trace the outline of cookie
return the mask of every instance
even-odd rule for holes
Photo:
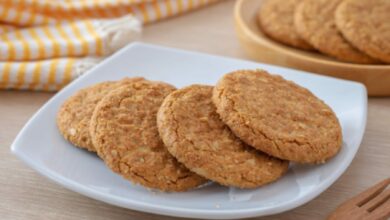
[[[293,21],[294,13],[296,7],[301,0],[265,0],[261,5],[258,15],[258,21],[263,32],[271,38],[277,41],[293,47],[307,50],[311,50],[314,48],[304,40],[297,34],[293,25]]]
[[[213,88],[211,86],[197,85],[193,85],[176,91],[170,94],[164,101],[158,112],[157,121],[160,136],[167,147],[169,152],[188,168],[192,171],[206,178],[227,186],[233,186],[241,188],[254,188],[274,181],[281,177],[288,169],[288,162],[267,155],[248,146],[236,137],[225,124],[221,121],[211,100]]]
[[[63,137],[74,145],[88,150],[94,152],[96,151],[91,141],[89,133],[89,125],[92,114],[98,102],[108,93],[114,88],[119,86],[124,83],[135,81],[144,80],[140,77],[133,78],[126,78],[117,82],[112,81],[110,82],[103,82],[80,90],[66,100],[60,108],[57,114],[57,126]]]
[[[147,81],[140,81],[125,85],[112,91],[101,100],[95,109],[91,120],[90,131],[93,142],[98,154],[104,161],[108,167],[125,178],[135,183],[151,188],[155,188],[164,191],[184,191],[195,187],[206,182],[205,179],[190,171],[177,161],[167,150],[158,134],[156,118],[158,109],[166,96],[176,89],[172,86],[164,83]]]
[[[227,74],[219,81],[213,91],[213,101],[222,120],[228,125],[235,135],[248,144],[268,154],[278,158],[301,163],[322,163],[337,154],[342,144],[342,138],[341,127],[333,110],[308,90],[279,76],[272,75],[262,70],[242,70]]]
[[[304,0],[297,8],[295,11],[294,20],[294,25],[296,30],[300,36],[321,52],[342,61],[355,63],[368,64],[377,63],[376,60],[361,52],[354,47],[347,41],[346,41],[337,28],[335,24],[334,13],[337,7],[343,0]]]
[[[390,63],[390,0],[346,0],[336,9],[335,16],[336,24],[339,29],[347,40],[357,48],[371,56],[386,63]]]

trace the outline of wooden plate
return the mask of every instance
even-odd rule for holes
[[[344,63],[315,52],[309,52],[289,47],[272,40],[264,35],[258,27],[257,20],[257,13],[261,4],[261,0],[237,0],[234,11],[236,31],[243,47],[251,58],[263,62],[283,66],[304,70],[310,72],[361,82],[366,86],[370,96],[386,96],[390,95],[390,65],[371,65]]]

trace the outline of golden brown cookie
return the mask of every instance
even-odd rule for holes
[[[321,163],[337,154],[341,147],[342,141],[341,127],[332,109],[308,90],[279,76],[272,75],[262,70],[242,70],[227,74],[218,82],[213,92],[213,101],[221,118],[231,129],[235,135],[248,144],[268,154],[283,159],[303,163]]]
[[[156,116],[158,109],[166,96],[176,89],[172,86],[164,83],[147,81],[140,81],[125,85],[111,92],[103,98],[94,111],[91,121],[90,131],[93,142],[98,154],[112,170],[135,183],[138,183],[147,187],[159,189],[163,191],[184,191],[195,187],[206,182],[205,179],[191,172],[170,155],[159,136],[157,128]]]
[[[295,28],[299,35],[322,53],[336,58],[341,61],[366,64],[378,63],[377,61],[362,52],[358,50],[345,40],[335,25],[334,13],[337,7],[343,0],[304,0],[297,8],[295,11],[294,22]]]
[[[281,177],[288,169],[288,161],[281,160],[262,153],[248,146],[238,139],[220,119],[211,100],[213,88],[211,86],[197,85],[193,85],[176,91],[170,94],[164,101],[158,112],[157,121],[160,136],[167,147],[169,152],[188,168],[192,171],[206,178],[227,186],[233,186],[241,188],[254,188],[274,181]]]
[[[261,5],[258,15],[258,19],[260,26],[264,33],[273,39],[287,45],[302,49],[310,50],[315,49],[297,34],[293,25],[293,21],[294,13],[296,7],[302,0],[265,0]]]
[[[346,0],[338,7],[335,14],[335,18],[337,26],[347,40],[357,48],[371,56],[384,62],[390,63],[390,0]]]
[[[140,76],[133,78],[125,78],[119,81],[103,82],[80,90],[66,100],[60,108],[57,114],[57,125],[61,134],[62,134],[64,138],[76,146],[87,149],[88,150],[94,152],[96,151],[91,141],[89,133],[89,125],[92,114],[98,102],[108,93],[114,88],[126,83],[134,81],[143,80]]]

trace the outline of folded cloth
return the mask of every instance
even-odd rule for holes
[[[139,37],[142,24],[148,23],[195,9],[210,4],[218,0],[65,0],[0,0],[0,89],[22,89],[48,91],[58,90],[106,57]]]
[[[102,59],[87,57],[85,58],[57,58],[44,60],[32,61],[10,62],[0,62],[0,68],[2,72],[2,77],[0,83],[0,88],[5,89],[16,89],[42,91],[57,91],[74,79],[98,63]]]
[[[0,61],[21,61],[43,59],[62,57],[97,56],[106,56],[110,54],[130,42],[136,39],[141,29],[141,25],[137,19],[131,16],[125,16],[118,19],[82,20],[71,22],[60,22],[56,24],[49,24],[25,28],[18,29],[0,34]]]

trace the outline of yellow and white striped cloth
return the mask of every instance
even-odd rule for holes
[[[0,0],[0,89],[22,89],[48,91],[58,90],[104,58],[137,38],[141,30],[141,25],[182,13],[210,4],[218,0]]]

